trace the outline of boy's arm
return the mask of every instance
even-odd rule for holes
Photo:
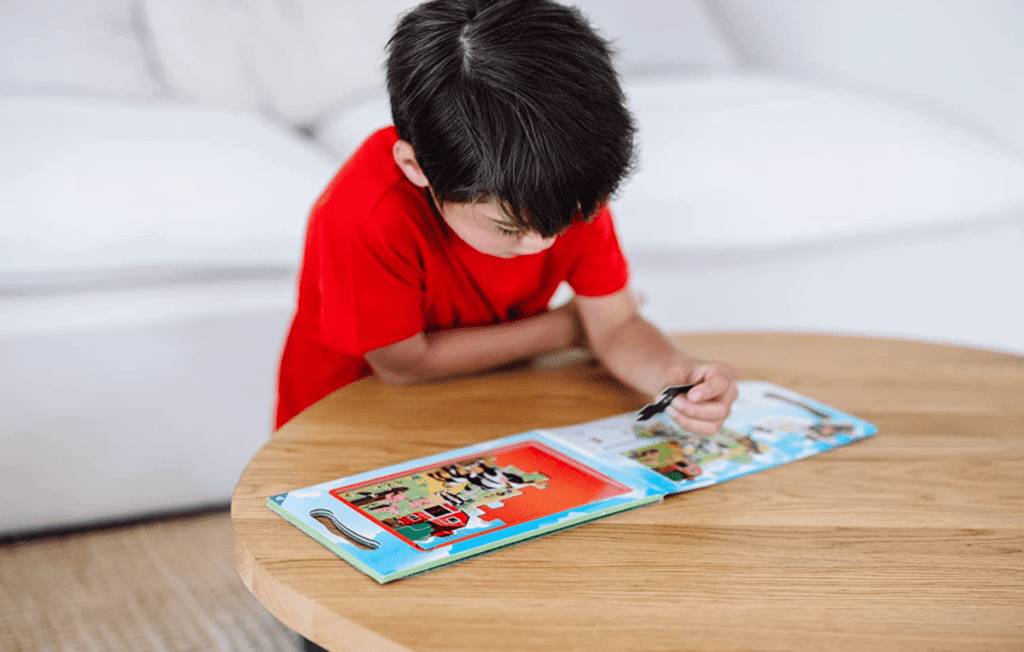
[[[684,396],[677,396],[666,411],[683,427],[694,432],[710,434],[718,430],[729,413],[737,393],[734,368],[726,363],[701,360],[693,357],[676,347],[659,329],[648,322],[637,311],[636,303],[628,289],[605,297],[576,297],[576,304],[592,350],[605,366],[619,379],[649,396],[656,396],[668,385],[697,385]]]
[[[427,334],[421,333],[402,341],[367,352],[365,359],[382,382],[401,385],[440,379],[489,369],[575,345],[585,345],[585,339],[574,301],[531,318],[483,327],[454,329]]]

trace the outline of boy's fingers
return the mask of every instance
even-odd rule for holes
[[[717,376],[713,376],[698,384],[686,394],[687,399],[692,402],[701,402],[713,399],[721,395],[729,388],[729,382],[725,379]]]
[[[730,411],[730,406],[722,402],[708,402],[697,404],[677,398],[668,406],[667,411],[689,418],[701,420],[712,421],[724,420],[728,415]]]
[[[701,379],[696,386],[687,393],[687,398],[691,401],[696,402],[707,401],[723,395],[735,386],[733,380],[735,373],[731,366],[721,363],[713,363],[704,368],[699,370],[697,376]]]
[[[690,418],[669,407],[668,412],[673,420],[683,428],[688,431],[701,434],[713,434],[719,430],[722,424],[722,420],[716,420],[712,421]]]

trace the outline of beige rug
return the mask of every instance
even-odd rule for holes
[[[0,544],[0,649],[4,652],[144,652],[148,651],[169,652],[294,652],[301,649],[298,637],[278,623],[247,591],[233,568],[230,520],[226,511],[154,521],[135,525]]]

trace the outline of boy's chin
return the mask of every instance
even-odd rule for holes
[[[522,254],[505,250],[495,250],[483,249],[476,247],[472,247],[473,249],[482,254],[503,259],[509,259],[521,256]]]
[[[545,250],[530,252],[508,252],[492,253],[488,255],[504,259],[509,259],[527,256],[535,255],[540,253]]]
[[[469,246],[478,252],[486,255],[503,259],[510,259],[520,257],[535,255],[547,250],[549,246],[534,250],[522,250],[499,247],[478,247],[471,244]]]
[[[520,250],[510,250],[506,249],[488,254],[496,257],[508,259],[513,258],[531,256],[542,253],[550,248],[550,245],[538,249]]]

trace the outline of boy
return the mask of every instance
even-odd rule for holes
[[[385,383],[409,384],[477,372],[569,346],[586,344],[614,375],[650,397],[667,385],[697,384],[686,397],[677,397],[666,411],[683,427],[702,434],[718,430],[736,395],[733,369],[728,364],[698,360],[677,349],[662,333],[642,318],[627,286],[628,274],[606,203],[632,166],[634,131],[607,45],[576,11],[548,0],[438,0],[421,5],[402,17],[388,45],[387,78],[394,126],[375,132],[345,164],[313,208],[308,230],[296,314],[283,352],[279,377],[278,426],[331,391],[372,373]],[[563,307],[546,309],[560,282],[567,281],[577,296]]]

